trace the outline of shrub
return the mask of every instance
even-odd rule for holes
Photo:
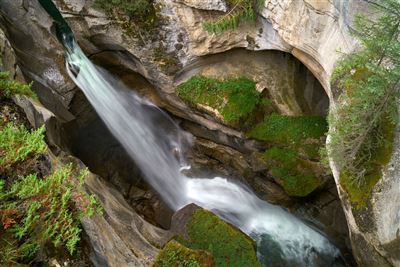
[[[23,84],[17,81],[9,79],[9,73],[7,72],[0,72],[0,99],[1,97],[12,98],[10,97],[16,94],[19,95],[25,95],[34,99],[38,99],[37,98],[36,94],[32,91],[31,87],[31,83],[30,85]]]
[[[343,92],[339,98],[336,108],[331,111],[329,118],[331,139],[328,148],[329,156],[333,159],[341,173],[340,181],[342,185],[349,194],[351,200],[363,206],[369,194],[381,175],[381,170],[389,161],[392,148],[394,129],[398,119],[398,105],[400,85],[400,45],[399,41],[400,27],[400,2],[396,0],[370,1],[372,6],[376,7],[382,16],[375,21],[361,16],[357,17],[352,33],[360,42],[361,46],[359,50],[347,55],[337,64],[332,77],[332,86],[339,88]],[[384,155],[376,152],[381,150]]]
[[[71,164],[56,169],[48,175],[34,173],[30,167],[40,155],[46,152],[47,147],[44,141],[44,127],[28,131],[24,126],[17,126],[9,123],[4,126],[0,125],[0,178],[0,219],[1,223],[0,232],[0,265],[5,266],[20,262],[27,262],[33,259],[39,248],[49,241],[57,247],[63,245],[72,255],[80,238],[80,217],[85,216],[91,216],[101,211],[97,199],[92,195],[85,194],[81,187],[88,172],[84,170],[80,174],[76,174]],[[20,84],[10,81],[2,80],[1,84],[3,93],[7,92],[6,96],[10,98],[13,94],[21,92],[20,88],[27,88]],[[1,79],[6,79],[6,75],[2,72]],[[16,173],[20,173],[22,168],[22,173],[15,179]]]
[[[44,136],[44,127],[34,130],[30,132],[23,126],[16,127],[12,123],[8,123],[4,128],[0,130],[0,171],[1,171],[11,166],[16,162],[21,161],[33,154],[43,153],[46,149],[46,145],[43,140]]]
[[[264,5],[265,0],[229,0],[228,2],[230,7],[231,7],[229,11],[218,19],[215,21],[204,22],[203,26],[204,30],[208,32],[219,33],[225,31],[229,29],[236,29],[241,22],[246,21],[256,21],[256,10]]]
[[[31,258],[41,246],[48,240],[52,242],[56,248],[63,244],[71,254],[75,251],[76,244],[80,239],[80,218],[83,216],[93,216],[98,210],[98,205],[97,201],[94,197],[81,192],[77,192],[72,171],[72,165],[70,164],[58,169],[48,176],[40,180],[36,174],[30,174],[15,181],[9,191],[4,189],[4,183],[0,183],[0,216],[4,229],[10,231],[19,242],[19,249],[20,257],[25,258]],[[83,181],[86,173],[84,170],[80,175],[80,180]],[[79,200],[80,206],[76,206],[74,201]]]
[[[260,94],[256,89],[255,82],[247,78],[243,77],[221,80],[206,77],[201,75],[197,75],[192,77],[187,81],[181,84],[177,88],[178,95],[188,102],[194,104],[201,104],[209,106],[218,110],[223,117],[228,122],[236,122],[247,117],[254,109],[260,101]]]

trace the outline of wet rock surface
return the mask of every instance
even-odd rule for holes
[[[196,138],[192,162],[195,175],[206,177],[217,174],[239,179],[252,187],[261,198],[289,208],[321,229],[341,248],[344,254],[349,253],[350,244],[341,205],[332,183],[328,183],[306,199],[291,198],[266,173],[266,167],[254,155],[264,145],[247,139],[243,133],[226,125],[211,115],[189,107],[175,95],[174,89],[176,85],[193,75],[199,73],[220,76],[225,73],[232,75],[245,72],[257,78],[261,89],[272,88],[280,111],[286,114],[323,113],[328,104],[327,94],[333,100],[329,85],[329,78],[334,64],[338,58],[337,50],[350,51],[355,43],[346,30],[355,12],[366,8],[360,1],[329,2],[313,1],[267,1],[255,25],[242,25],[235,31],[212,35],[203,31],[201,21],[218,16],[217,10],[225,10],[225,1],[170,1],[158,0],[159,16],[163,18],[159,26],[157,38],[143,42],[140,37],[130,35],[103,12],[91,6],[92,1],[80,0],[55,0],[75,33],[79,43],[94,62],[114,74],[125,84],[169,112],[184,129],[192,133]],[[148,224],[145,220],[168,229],[171,212],[143,181],[140,172],[92,109],[83,95],[68,77],[65,71],[62,46],[55,39],[53,22],[36,1],[17,0],[0,2],[0,25],[9,43],[0,37],[4,67],[16,78],[34,82],[33,87],[43,104],[55,117],[43,114],[35,105],[18,100],[28,114],[29,121],[36,126],[47,123],[48,137],[56,151],[64,150],[80,158],[91,170],[107,181],[93,179],[92,184],[101,188],[100,195],[119,195],[108,202],[110,218],[86,223],[87,232],[96,251],[98,265],[114,262],[121,264],[149,264],[157,251],[145,242],[132,249],[124,237],[127,232]],[[397,207],[393,200],[397,195],[396,156],[373,194],[371,212],[363,214],[372,219],[371,227],[360,229],[358,218],[361,214],[353,214],[344,194],[341,194],[351,232],[353,247],[358,247],[357,260],[367,266],[390,263],[398,264],[397,242],[398,218],[394,216]],[[284,85],[277,86],[275,80],[283,74],[298,73],[304,77],[307,85],[297,89],[284,80]],[[167,68],[159,62],[165,62],[165,58],[155,58],[153,51],[161,46],[166,55],[172,54],[176,61]],[[293,57],[282,52],[289,52],[299,60],[292,71],[284,57]],[[113,242],[125,247],[113,255]],[[143,261],[137,259],[135,249],[144,250]],[[275,49],[281,52],[251,52],[246,50],[264,50]],[[211,166],[212,172],[204,173],[204,166]],[[136,225],[127,226],[129,220],[137,221]],[[145,230],[157,234],[163,230]],[[104,230],[106,238],[101,240],[100,235]],[[236,64],[240,58],[250,58]],[[386,202],[390,202],[389,208],[385,209]],[[370,259],[376,256],[376,262]]]

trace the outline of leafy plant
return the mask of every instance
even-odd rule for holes
[[[341,172],[341,183],[348,192],[353,202],[363,203],[378,180],[381,174],[381,168],[388,162],[392,147],[394,128],[398,120],[398,106],[400,83],[400,44],[399,39],[400,27],[400,2],[396,0],[389,0],[385,1],[368,1],[383,15],[376,20],[361,16],[357,17],[352,33],[359,41],[361,45],[360,49],[346,56],[337,64],[332,77],[333,86],[339,88],[343,92],[339,98],[337,106],[332,111],[329,117],[331,141],[327,150]],[[363,191],[362,198],[359,191]]]
[[[80,239],[80,217],[85,216],[90,217],[101,212],[97,199],[94,195],[88,195],[82,192],[78,192],[77,187],[72,172],[72,165],[68,165],[54,171],[52,174],[41,179],[34,173],[18,179],[12,186],[10,190],[4,190],[4,182],[1,180],[0,205],[0,217],[4,230],[10,232],[17,241],[18,246],[6,246],[6,249],[11,249],[17,252],[19,260],[32,258],[36,253],[40,247],[48,241],[50,241],[57,247],[63,244],[72,255],[75,250],[76,245]],[[80,174],[82,176],[87,172],[85,171]]]
[[[203,24],[203,28],[208,32],[219,33],[225,31],[229,29],[236,29],[241,22],[248,21],[256,21],[256,10],[264,6],[265,0],[229,0],[230,10],[215,21],[208,21]]]
[[[3,185],[0,197],[0,216],[4,229],[10,231],[20,244],[18,249],[19,255],[23,258],[29,258],[33,256],[42,244],[49,240],[57,247],[63,244],[72,255],[75,250],[76,245],[80,239],[80,218],[83,216],[91,216],[100,211],[97,200],[92,196],[76,190],[76,184],[72,173],[73,169],[71,164],[58,169],[50,175],[40,180],[36,174],[30,174],[17,180],[9,190],[5,190]],[[80,203],[77,207],[75,203]]]
[[[32,259],[40,248],[47,242],[51,242],[57,247],[63,245],[72,255],[80,238],[80,217],[85,216],[92,216],[102,211],[94,195],[89,195],[81,188],[88,171],[84,170],[77,175],[71,164],[54,169],[49,175],[35,173],[29,166],[39,162],[38,157],[46,152],[47,147],[44,141],[44,127],[37,129],[28,130],[23,126],[17,126],[9,123],[4,126],[0,125],[0,247],[0,265],[5,266],[15,263],[25,262]],[[15,90],[13,82],[4,80],[1,85],[7,88],[2,88],[2,92],[7,92],[7,98],[20,91],[19,89]],[[6,74],[2,73],[2,79],[6,79]],[[17,88],[23,87],[19,82]],[[17,177],[15,173],[22,174]]]
[[[15,94],[20,95],[25,95],[34,99],[38,99],[37,98],[36,94],[32,91],[31,86],[31,84],[27,85],[14,80],[9,79],[9,73],[7,72],[0,72],[0,97],[4,97],[9,98]]]
[[[8,123],[4,128],[0,130],[0,171],[1,171],[13,165],[13,164],[26,158],[30,155],[44,152],[46,149],[46,145],[43,140],[44,136],[44,127],[28,132],[24,126],[15,127],[12,123]]]

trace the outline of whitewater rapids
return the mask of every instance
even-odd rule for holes
[[[270,266],[269,260],[277,255],[266,255],[263,246],[278,246],[278,253],[284,260],[287,266],[320,266],[322,257],[327,266],[334,266],[336,259],[340,255],[338,249],[331,244],[322,234],[308,226],[300,220],[280,207],[273,205],[261,200],[247,187],[239,183],[220,177],[215,177],[210,179],[190,178],[184,175],[180,169],[185,168],[182,152],[190,142],[189,134],[181,130],[167,114],[148,101],[141,98],[118,81],[105,71],[96,66],[86,57],[77,44],[73,41],[66,49],[67,69],[71,77],[84,93],[91,104],[112,133],[116,137],[136,163],[143,173],[147,182],[161,195],[164,200],[172,209],[177,210],[188,204],[193,203],[213,211],[224,219],[235,225],[254,239],[258,245],[258,255],[264,266]]]

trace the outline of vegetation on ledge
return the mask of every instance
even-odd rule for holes
[[[311,163],[311,160],[320,160],[319,155],[319,149],[324,146],[325,135],[328,129],[326,119],[320,116],[287,116],[274,113],[266,116],[263,122],[257,125],[249,132],[248,136],[261,140],[266,141],[270,144],[271,148],[266,151],[263,156],[269,168],[271,174],[289,195],[303,197],[315,190],[322,182],[317,172],[316,163]],[[322,169],[322,166],[317,167]]]
[[[244,119],[251,113],[260,101],[260,94],[256,89],[255,82],[247,78],[243,77],[221,80],[206,77],[201,75],[197,75],[192,77],[187,81],[181,84],[177,88],[177,92],[180,97],[192,104],[201,104],[209,106],[217,110],[227,122],[234,123]]]
[[[144,42],[144,37],[150,32],[154,29],[158,22],[155,9],[153,0],[95,0],[94,5],[104,10],[110,18],[123,29],[127,35],[140,37]]]
[[[8,123],[0,132],[0,141],[1,139],[0,148],[1,153],[0,156],[0,171],[10,167],[17,162],[25,159],[30,155],[43,153],[46,149],[46,145],[43,140],[44,129],[43,127],[29,132],[26,129],[23,125],[17,127],[10,123]]]
[[[270,168],[271,175],[275,177],[289,195],[302,197],[306,196],[315,190],[320,184],[320,179],[315,175],[309,162],[300,158],[299,154],[295,151],[290,149],[285,149],[274,147],[264,152],[264,157]]]
[[[205,31],[215,33],[219,33],[225,31],[229,29],[236,29],[241,22],[250,21],[255,21],[257,16],[256,13],[257,9],[263,7],[265,3],[265,0],[227,0],[228,4],[230,8],[230,10],[215,21],[209,21],[204,23],[203,27]]]
[[[236,228],[225,222],[209,211],[202,209],[197,209],[194,213],[192,218],[187,227],[189,240],[185,240],[180,237],[180,242],[189,248],[197,250],[206,250],[213,254],[215,266],[219,267],[223,267],[232,266],[230,267],[252,266],[256,267],[261,266],[257,258],[255,245],[253,240]]]
[[[170,240],[159,253],[155,262],[153,266],[156,267],[214,267],[213,258],[210,253],[203,250],[194,250],[186,247],[174,240]]]
[[[265,117],[263,122],[258,125],[249,133],[250,137],[278,144],[285,144],[295,148],[302,145],[302,142],[307,139],[318,139],[326,133],[328,129],[326,119],[321,116],[287,116],[274,113]]]
[[[0,265],[9,266],[10,264],[29,263],[33,261],[39,250],[50,243],[55,247],[63,246],[71,254],[75,252],[81,234],[80,220],[82,216],[91,216],[100,211],[95,196],[86,194],[81,188],[87,171],[77,173],[71,165],[60,166],[50,171],[49,169],[51,164],[47,155],[47,147],[44,141],[44,128],[29,130],[12,118],[3,113],[2,119],[6,120],[0,124],[0,258]],[[20,88],[29,88],[15,81],[2,82],[2,86],[9,84],[10,86],[0,88],[0,100],[4,101],[5,96],[10,97],[15,93],[21,93]]]
[[[7,72],[0,72],[0,98],[4,97],[7,98],[11,98],[11,96],[16,95],[25,95],[31,98],[36,99],[38,99],[36,95],[32,90],[30,85],[23,84],[17,81],[9,79],[10,74]]]
[[[340,89],[342,93],[338,100],[338,104],[329,117],[331,142],[328,147],[329,154],[336,164],[341,174],[340,183],[347,192],[351,201],[359,207],[364,207],[372,190],[382,174],[382,168],[389,162],[391,153],[395,126],[398,122],[398,112],[400,81],[400,47],[399,43],[400,25],[400,2],[396,0],[388,0],[386,1],[371,1],[372,6],[376,7],[382,16],[375,21],[361,16],[357,17],[353,34],[360,42],[363,48],[345,56],[337,65],[332,78],[333,87]]]

